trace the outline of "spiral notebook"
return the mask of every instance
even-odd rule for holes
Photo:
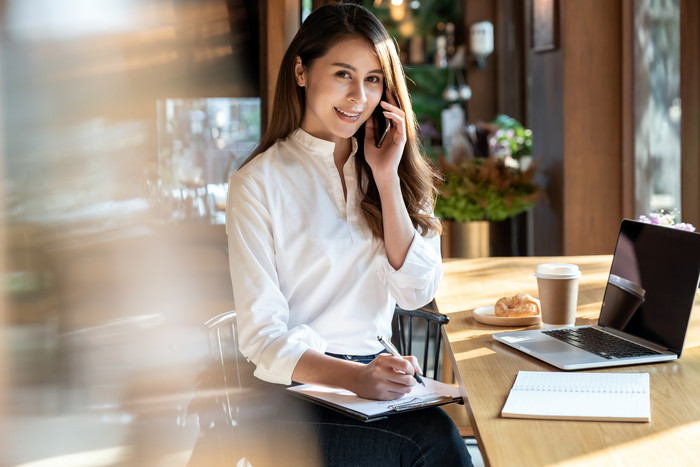
[[[515,418],[605,421],[650,422],[650,394],[648,373],[577,373],[520,371],[508,396],[501,413],[502,417]]]

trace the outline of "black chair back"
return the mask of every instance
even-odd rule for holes
[[[402,355],[415,355],[418,359],[425,376],[438,380],[440,379],[440,358],[442,343],[441,327],[449,322],[449,316],[437,312],[434,301],[425,306],[414,310],[406,310],[397,306],[395,310],[392,326],[392,341]]]

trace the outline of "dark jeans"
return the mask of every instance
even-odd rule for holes
[[[215,428],[203,429],[189,467],[228,465],[236,465],[237,460],[244,456],[255,466],[305,466],[371,467],[418,466],[431,467],[472,466],[472,462],[463,440],[451,419],[442,409],[435,407],[391,415],[385,419],[366,423],[299,398],[286,391],[286,387],[256,380],[254,389],[241,393],[234,404],[236,422],[234,427],[218,423],[204,424]],[[376,356],[354,357],[341,356],[350,360],[367,362]]]
[[[315,425],[318,441],[318,450],[324,466],[472,466],[471,459],[464,442],[449,416],[441,409],[436,407],[393,415],[384,420],[367,423],[356,420],[322,407],[315,407],[316,419],[307,422]]]

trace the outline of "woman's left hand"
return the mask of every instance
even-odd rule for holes
[[[374,135],[375,123],[372,117],[367,121],[366,126],[364,147],[365,153],[365,158],[371,169],[375,180],[391,178],[396,176],[399,163],[402,157],[407,138],[406,131],[405,113],[395,104],[398,104],[390,92],[386,94],[387,101],[381,101],[380,104],[384,110],[383,114],[392,124],[392,125],[384,142],[380,148],[376,148]]]

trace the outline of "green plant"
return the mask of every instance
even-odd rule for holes
[[[532,207],[541,191],[540,187],[532,181],[537,169],[537,164],[532,164],[524,171],[508,166],[504,158],[491,156],[487,158],[478,158],[470,159],[460,164],[450,164],[440,157],[439,166],[443,179],[435,209],[436,216],[444,220],[463,222],[484,220],[497,221],[509,218]]]

